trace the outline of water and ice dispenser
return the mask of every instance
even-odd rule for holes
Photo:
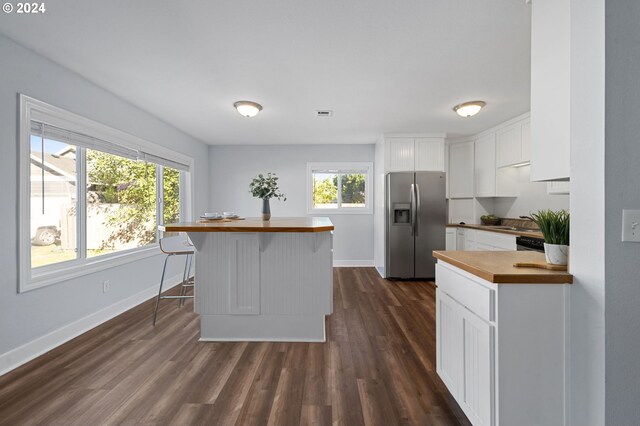
[[[393,217],[392,225],[410,225],[411,221],[410,209],[411,205],[408,203],[393,203],[392,208],[392,219]]]

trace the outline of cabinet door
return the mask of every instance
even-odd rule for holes
[[[256,315],[260,313],[260,261],[259,242],[257,234],[251,233],[241,234],[230,234],[228,249],[229,253],[228,289],[229,299],[229,314],[251,314]]]
[[[415,158],[414,165],[415,171],[444,171],[444,139],[440,138],[415,138],[414,150]]]
[[[464,250],[469,251],[473,251],[477,250],[476,241],[476,231],[472,229],[465,229],[465,231]]]
[[[493,382],[493,365],[494,327],[480,319],[468,310],[462,310],[462,341],[463,365],[461,377],[462,383],[459,389],[459,395],[457,400],[473,425],[491,425],[493,416],[494,387]]]
[[[414,138],[391,138],[385,140],[386,148],[386,157],[385,155],[386,172],[405,171],[414,171]]]
[[[519,124],[515,124],[507,127],[496,132],[497,167],[502,167],[517,164],[521,162],[522,153],[521,140],[521,129]]]
[[[495,140],[495,134],[491,133],[475,141],[475,160],[474,164],[475,174],[475,193],[476,197],[492,197],[496,195],[496,163]]]
[[[463,228],[457,228],[456,233],[456,250],[465,250],[465,229]]]
[[[447,228],[446,231],[446,250],[456,250],[456,245],[457,235],[456,228]]]
[[[437,373],[450,391],[454,398],[458,399],[460,393],[462,358],[462,335],[463,323],[461,313],[462,307],[445,293],[439,289],[436,289],[436,355]]]
[[[474,194],[474,142],[467,142],[465,143],[454,144],[450,146],[449,165],[449,175],[448,173],[449,182],[450,198],[472,198]]]

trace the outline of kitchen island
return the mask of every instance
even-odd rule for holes
[[[530,251],[434,251],[433,255],[438,261],[436,268],[436,361],[438,373],[473,425],[566,425],[568,335],[567,320],[570,284],[573,277],[569,273],[542,269],[514,267],[514,263],[544,263],[544,254]]]
[[[334,226],[328,218],[272,218],[269,222],[250,217],[245,220],[205,221],[164,225],[166,232],[186,232],[195,246],[195,311],[201,316],[201,341],[301,341],[308,342],[325,341],[325,315],[332,314],[332,242]]]

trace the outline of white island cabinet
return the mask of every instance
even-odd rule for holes
[[[573,277],[565,272],[513,267],[516,262],[540,262],[544,260],[544,254],[533,252],[461,252],[435,251],[434,256],[439,260],[436,269],[436,350],[437,372],[473,425],[542,425],[549,426],[566,424],[565,414],[566,350],[567,346],[566,323],[569,284]]]
[[[195,311],[200,315],[201,341],[290,341],[325,342],[325,316],[332,313],[332,248],[333,226],[328,218],[277,218],[266,221],[255,219],[227,222],[190,223],[166,225],[165,230],[169,232],[187,232],[195,247]]]

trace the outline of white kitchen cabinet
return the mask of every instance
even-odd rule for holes
[[[424,171],[445,171],[444,162],[445,155],[444,142],[444,137],[396,137],[384,138],[385,150],[385,172]]]
[[[468,229],[464,229],[464,246],[463,250],[468,251],[473,251],[477,250],[476,243],[476,230],[467,228]]]
[[[474,194],[474,141],[452,144],[449,146],[449,186],[450,198],[473,198]]]
[[[464,250],[465,244],[465,229],[463,228],[456,228],[456,250]]]
[[[497,167],[506,167],[524,163],[530,160],[530,121],[527,119],[512,124],[496,131],[496,161]]]
[[[446,230],[446,250],[456,250],[457,235],[456,228],[451,227],[447,227]]]
[[[436,371],[473,425],[489,426],[506,425],[564,425],[565,357],[565,327],[568,292],[568,284],[494,284],[439,259],[436,269]]]
[[[570,0],[536,0],[531,3],[531,162],[530,180],[535,181],[542,181],[566,179],[570,177]]]
[[[444,171],[444,138],[416,138],[414,141],[414,171]]]
[[[490,133],[475,141],[475,159],[474,163],[475,173],[474,177],[475,183],[475,197],[494,197],[496,194],[496,161],[495,138],[495,133]]]
[[[385,172],[410,171],[414,171],[414,138],[391,138],[385,140],[386,147],[385,164]]]

